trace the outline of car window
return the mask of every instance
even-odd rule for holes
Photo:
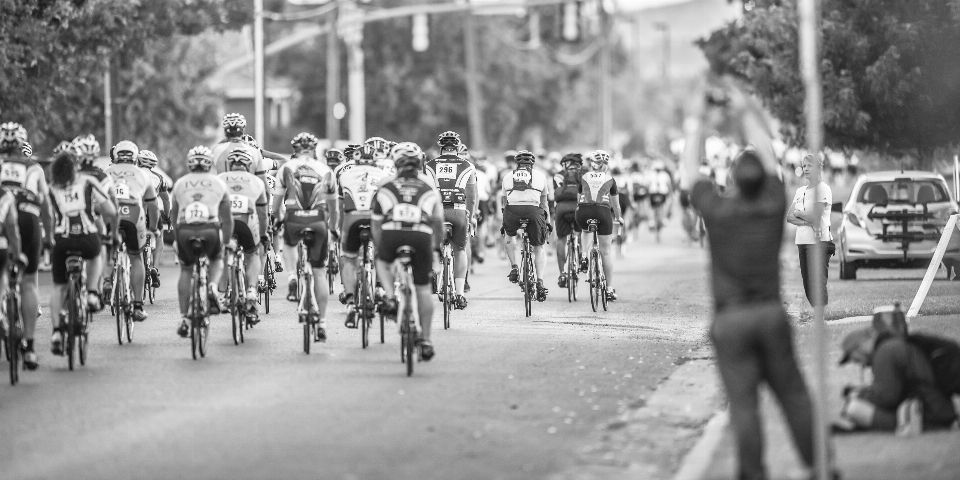
[[[907,203],[911,204],[945,202],[950,200],[947,193],[940,182],[929,180],[898,179],[893,181],[871,182],[864,183],[859,192],[857,200],[861,203]]]

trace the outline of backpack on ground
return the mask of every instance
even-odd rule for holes
[[[944,392],[951,395],[960,395],[960,344],[952,340],[934,335],[922,333],[912,333],[907,336],[908,342],[923,351],[930,363],[938,387]]]

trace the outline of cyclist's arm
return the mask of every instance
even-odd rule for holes
[[[178,230],[178,222],[179,206],[175,196],[171,199],[170,214],[170,221],[172,226],[174,230]]]
[[[107,232],[117,232],[117,222],[118,224],[117,210],[116,206],[104,195],[103,200],[98,203],[100,212]]]
[[[433,250],[439,250],[442,245],[445,230],[444,225],[444,211],[438,195],[438,200],[435,204],[433,213],[431,216],[431,226],[434,232],[433,239]]]
[[[288,162],[287,158],[277,153],[261,149],[260,150],[261,154],[263,158],[269,159],[273,161],[274,169],[279,169],[287,160]]]
[[[335,189],[330,189],[324,194],[330,215],[330,220],[329,224],[331,225],[338,226],[337,231],[339,231],[340,213],[340,203]],[[327,172],[327,185],[332,185],[333,177],[332,172]]]
[[[549,209],[549,199],[548,201],[549,196],[545,188],[541,193],[540,200],[540,208],[542,208],[547,215],[547,224],[552,223],[552,216]]]
[[[379,192],[374,196],[371,212],[371,227],[370,231],[375,246],[381,244],[382,231],[383,213],[379,198]]]
[[[169,218],[170,214],[170,197],[168,192],[166,188],[161,187],[161,189],[159,193],[159,197],[162,201],[164,210],[163,215],[164,217]]]
[[[468,214],[471,219],[476,215],[478,209],[479,199],[477,188],[476,175],[475,173],[471,173],[465,189],[467,207],[468,209]]]
[[[20,258],[22,251],[22,245],[18,225],[18,214],[15,203],[11,200],[11,204],[8,210],[8,214],[4,220],[4,229],[8,244],[8,253],[11,258]]]
[[[152,232],[158,230],[159,220],[159,207],[157,204],[157,198],[153,189],[148,186],[144,198],[144,203],[147,210],[147,218],[149,222],[147,226],[148,231]]]
[[[45,177],[40,175],[37,186],[40,199],[40,218],[46,241],[51,243],[53,240],[54,218],[52,204],[49,198],[49,187]]]
[[[229,195],[225,193],[221,199],[219,206],[219,217],[221,221],[221,228],[223,232],[223,237],[225,243],[233,237],[234,223],[231,210],[231,204]]]
[[[259,235],[261,238],[267,236],[267,198],[265,190],[260,195],[256,203],[256,213],[259,223]]]
[[[622,221],[622,210],[619,199],[619,187],[616,182],[616,180],[614,180],[610,191],[611,207],[613,211],[615,221]]]

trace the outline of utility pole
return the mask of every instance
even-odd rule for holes
[[[254,0],[254,29],[253,33],[254,41],[254,109],[255,137],[262,146],[265,142],[264,99],[264,43],[263,0]]]
[[[611,19],[608,13],[601,7],[600,15],[601,29],[601,43],[599,63],[600,125],[599,143],[602,149],[607,150],[611,149],[611,140],[613,125],[613,109],[611,68],[612,64],[611,57]]]
[[[108,149],[113,146],[113,106],[112,83],[112,73],[110,56],[108,56],[105,63],[104,82],[104,110],[105,132],[105,143]]]
[[[327,22],[329,28],[326,55],[327,72],[326,85],[326,135],[332,146],[340,138],[340,123],[334,112],[335,107],[340,100],[340,51],[337,25],[338,9],[329,14]]]
[[[655,29],[663,33],[661,65],[661,74],[663,85],[669,85],[670,76],[669,69],[671,52],[670,39],[670,28],[669,24],[662,22],[656,22],[654,25]]]
[[[365,124],[365,88],[364,65],[364,53],[362,48],[364,12],[358,8],[353,0],[344,0],[340,7],[338,28],[342,33],[344,41],[348,49],[348,91],[349,139],[354,143],[361,143],[366,139]]]
[[[467,92],[468,117],[470,134],[470,142],[476,149],[485,150],[485,141],[482,120],[482,113],[481,96],[478,81],[478,75],[476,44],[475,20],[472,10],[466,10],[465,29],[464,33]]]

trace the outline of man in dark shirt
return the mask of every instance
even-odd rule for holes
[[[776,175],[776,166],[768,132],[758,105],[734,88],[724,115],[739,129],[745,143],[756,147],[740,152],[732,168],[734,187],[732,194],[719,195],[710,179],[699,174],[703,138],[700,118],[689,118],[685,127],[687,134],[687,147],[684,153],[684,186],[690,186],[690,202],[702,215],[710,240],[712,285],[715,301],[715,312],[710,334],[715,347],[721,378],[728,395],[730,417],[738,445],[739,480],[767,479],[763,461],[763,442],[758,400],[758,387],[765,381],[779,401],[802,459],[809,469],[814,463],[813,422],[811,400],[797,364],[792,344],[792,329],[780,297],[779,254],[787,205],[783,184]]]

